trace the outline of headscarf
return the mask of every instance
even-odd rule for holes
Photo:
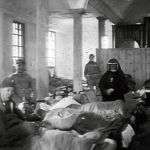
[[[119,73],[119,74],[124,76],[124,74],[118,61],[116,60],[118,59],[113,58],[109,60],[107,65],[109,65],[109,63],[112,63],[117,64],[118,68],[117,69],[117,73]],[[108,69],[108,71],[109,71],[109,70]]]

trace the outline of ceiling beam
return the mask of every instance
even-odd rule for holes
[[[67,0],[68,3],[70,7],[70,9],[86,9],[87,7],[88,1],[90,0]]]
[[[112,9],[112,8],[107,5],[103,0],[89,0],[89,3],[88,4],[92,6],[94,8],[99,12],[105,16],[103,17],[109,18],[107,19],[111,19],[109,20],[115,24],[117,24],[117,23],[122,21],[122,18],[117,15]]]

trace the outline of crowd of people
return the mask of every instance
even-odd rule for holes
[[[22,126],[22,122],[27,121],[41,121],[42,118],[35,113],[35,108],[37,104],[36,97],[36,92],[35,81],[30,75],[26,73],[25,68],[25,61],[21,59],[16,61],[16,72],[10,75],[3,80],[1,84],[0,101],[0,135],[3,139],[7,139],[4,142],[3,147],[9,143],[11,145],[16,139],[12,137],[17,130],[23,131],[18,133],[17,132],[17,136],[24,140],[23,137],[27,137],[31,134]],[[89,62],[86,64],[84,72],[85,77],[90,90],[96,91],[96,95],[101,93],[102,99],[103,102],[109,101],[113,101],[120,100],[125,103],[124,95],[129,92],[131,88],[129,86],[124,73],[121,68],[120,64],[117,60],[113,58],[108,61],[107,66],[107,71],[102,75],[98,64],[94,60],[95,55],[91,54],[89,56]],[[9,123],[13,120],[15,120],[15,125],[17,124],[16,128],[8,131],[12,131],[7,133],[8,129]],[[117,146],[116,143],[110,144],[102,149],[115,150]],[[73,93],[72,87],[68,87],[66,91],[68,92],[66,94],[64,91],[63,95],[69,95],[69,93]],[[96,145],[95,150],[99,150],[100,147]],[[55,95],[56,100],[58,101],[58,97],[59,96]],[[89,133],[88,136],[92,137],[93,135]],[[13,138],[9,140],[8,136]],[[54,94],[53,97],[54,99]],[[65,97],[60,97],[63,98]]]
[[[112,101],[117,100],[119,99],[124,100],[124,94],[126,94],[129,90],[126,80],[125,75],[122,70],[119,63],[116,59],[110,59],[108,62],[107,67],[107,71],[102,76],[100,69],[98,65],[94,60],[95,55],[91,54],[89,56],[89,62],[86,64],[84,72],[85,77],[89,88],[98,91],[98,95],[100,92],[104,101]],[[22,59],[18,59],[16,62],[16,71],[8,76],[3,80],[1,84],[1,88],[9,87],[13,93],[11,97],[12,100],[18,108],[19,104],[23,102],[24,106],[26,106],[26,110],[27,112],[27,108],[32,106],[33,108],[36,101],[36,90],[35,79],[32,78],[25,70],[25,61]]]

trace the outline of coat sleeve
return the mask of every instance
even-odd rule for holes
[[[84,75],[85,77],[88,73],[88,65],[86,64],[84,71]]]
[[[99,83],[99,87],[102,93],[106,93],[106,91],[108,87],[107,86],[107,82],[106,84],[107,80],[107,74],[104,74],[101,79]]]
[[[129,87],[127,83],[127,81],[125,77],[126,76],[123,76],[123,80],[122,78],[124,85],[123,90],[124,94],[128,93],[130,91]]]
[[[119,84],[115,87],[119,88],[117,90],[118,92],[123,94],[123,95],[129,92],[129,88],[127,84],[126,78],[123,76],[121,76],[120,79]]]

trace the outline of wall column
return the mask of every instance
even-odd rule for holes
[[[3,39],[4,35],[3,32],[4,34],[3,29],[4,25],[3,27],[4,21],[4,15],[2,11],[0,9],[0,71],[1,69],[0,76],[0,82],[1,82],[3,78],[5,73],[4,72],[3,64],[4,58],[3,54],[4,56],[4,46]]]
[[[115,27],[117,27],[113,25],[112,28],[112,48],[113,48],[117,47],[115,45],[115,36],[116,38],[115,31]]]
[[[74,12],[73,19],[73,37],[74,41],[73,46],[73,79],[74,91],[77,92],[81,91],[82,89],[82,14],[81,14],[78,12]]]
[[[39,99],[44,97],[47,96],[48,92],[49,85],[48,72],[46,62],[46,36],[48,32],[48,13],[46,8],[48,5],[48,0],[35,0],[37,1],[36,14],[36,55],[35,53],[36,57],[36,82],[37,98]]]
[[[106,18],[102,17],[97,17],[98,21],[99,26],[98,24],[99,28],[98,26],[99,29],[99,33],[98,31],[99,35],[99,49],[103,48],[102,47],[102,37],[105,36],[105,22]]]

